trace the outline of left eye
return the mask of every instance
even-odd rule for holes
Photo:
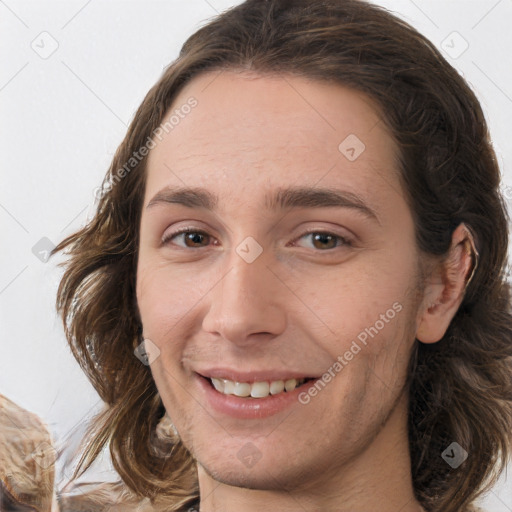
[[[299,239],[301,239],[309,237],[314,248],[319,249],[332,249],[342,245],[347,246],[351,246],[352,244],[348,239],[332,233],[319,231],[320,232],[311,232],[301,236]]]

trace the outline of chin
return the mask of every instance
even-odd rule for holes
[[[264,440],[260,443],[261,451],[248,439],[243,440],[230,438],[230,440],[213,448],[202,445],[203,449],[193,450],[193,455],[199,465],[212,479],[223,484],[236,487],[255,490],[280,491],[298,489],[308,485],[319,473],[325,471],[326,467],[320,468],[321,464],[315,464],[314,460],[309,461],[304,460],[304,450],[298,450],[293,444],[281,447],[287,451],[278,452],[274,446],[266,445]]]
[[[270,468],[268,464],[260,463],[251,468],[228,467],[225,461],[217,461],[207,464],[201,465],[203,469],[210,477],[216,481],[229,486],[254,490],[275,491],[281,491],[292,487],[286,482],[296,480],[290,475],[276,474],[276,468],[274,464]]]

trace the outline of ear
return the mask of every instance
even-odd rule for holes
[[[423,300],[418,310],[416,338],[423,343],[434,343],[442,339],[458,309],[463,299],[466,288],[473,276],[478,262],[478,253],[472,233],[464,224],[460,224],[453,233],[451,246],[447,256],[434,269],[428,279],[424,289]]]

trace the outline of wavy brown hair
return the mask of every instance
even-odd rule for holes
[[[141,103],[106,176],[95,216],[86,226],[60,243],[52,253],[65,250],[68,255],[56,302],[72,352],[107,406],[94,423],[91,436],[82,457],[80,471],[85,471],[104,446],[109,445],[114,465],[125,483],[138,494],[167,501],[169,511],[193,504],[199,494],[195,462],[178,438],[157,436],[155,432],[165,412],[149,369],[134,356],[134,348],[140,343],[141,325],[135,295],[139,224],[144,193],[146,156],[119,180],[119,171],[147,141],[163,120],[180,90],[193,78],[204,71],[250,70],[264,74],[289,74],[341,84],[365,93],[379,105],[382,117],[399,148],[400,176],[415,223],[416,243],[423,255],[445,258],[454,229],[463,221],[474,232],[480,257],[478,269],[443,339],[433,345],[416,342],[410,360],[409,440],[414,491],[420,503],[429,511],[453,512],[463,510],[496,481],[511,454],[512,410],[512,318],[510,288],[506,278],[508,232],[506,207],[500,191],[500,173],[482,109],[472,90],[429,40],[386,10],[362,0],[249,0],[212,19],[186,41],[177,59],[169,66]],[[440,455],[454,440],[469,452],[469,457],[458,469],[452,469]]]

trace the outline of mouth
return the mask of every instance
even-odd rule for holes
[[[252,382],[240,382],[227,379],[228,378],[208,377],[204,377],[216,391],[224,395],[231,395],[242,398],[253,399],[260,399],[283,394],[289,393],[311,381],[315,380],[315,378],[292,378],[279,380]]]
[[[319,377],[313,377],[300,371],[286,370],[271,368],[264,370],[253,369],[248,371],[225,367],[223,368],[212,368],[193,371],[201,395],[204,399],[204,408],[216,415],[222,420],[227,417],[237,420],[249,420],[262,421],[293,407],[302,407],[299,397],[303,388],[311,385],[311,381],[317,381]]]

